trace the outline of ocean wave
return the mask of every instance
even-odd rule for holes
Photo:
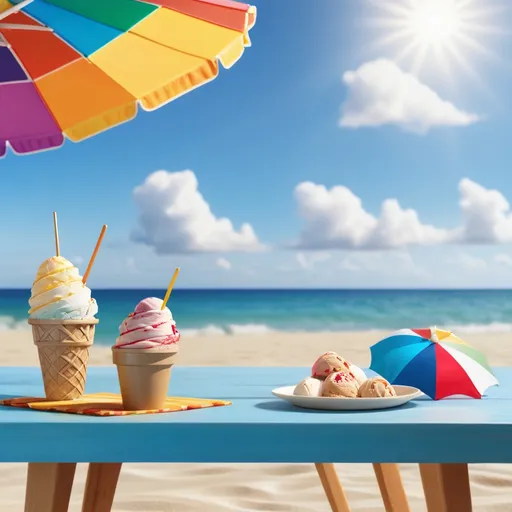
[[[316,329],[312,326],[307,330],[298,328],[294,329],[279,329],[271,327],[265,324],[251,324],[229,324],[225,326],[211,324],[205,327],[192,329],[179,329],[183,336],[218,336],[268,334],[274,332],[307,332],[326,333],[324,334],[339,332],[369,332],[367,333],[393,332],[398,329],[384,327],[344,326],[336,325],[329,329],[324,327]],[[487,324],[464,324],[438,325],[438,328],[445,329],[456,333],[501,333],[512,332],[512,323],[491,322]]]
[[[26,320],[18,320],[11,316],[4,315],[0,315],[0,331],[20,331],[29,330],[30,326]]]
[[[512,323],[507,323],[493,322],[488,324],[472,324],[452,325],[447,329],[457,334],[458,332],[473,333],[484,333],[494,332],[499,333],[512,332]]]
[[[225,326],[211,324],[200,328],[180,329],[181,335],[192,336],[214,336],[233,335],[266,334],[275,330],[264,324],[258,324],[250,323],[248,324],[229,324]],[[26,320],[18,320],[12,316],[4,315],[0,315],[0,331],[17,331],[30,330],[30,326]]]
[[[275,330],[264,324],[229,324],[225,326],[219,326],[211,324],[205,327],[193,329],[180,329],[181,334],[185,336],[212,336],[235,335],[266,334],[274,331]]]
[[[224,336],[269,334],[275,332],[311,332],[322,333],[345,332],[392,332],[398,329],[383,326],[377,327],[351,324],[347,325],[334,324],[330,326],[322,325],[315,329],[315,325],[309,324],[307,330],[298,326],[294,328],[283,328],[272,327],[266,324],[252,323],[246,324],[231,324],[221,325],[211,324],[201,327],[180,329],[181,334],[188,337],[201,336]],[[460,324],[447,322],[443,325],[438,324],[439,328],[449,330],[455,333],[503,333],[512,332],[512,323],[497,322]],[[26,319],[20,320],[8,315],[0,315],[0,332],[11,331],[26,331],[31,329]]]

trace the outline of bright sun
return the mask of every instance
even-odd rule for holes
[[[413,71],[419,72],[427,59],[432,57],[437,65],[444,67],[446,71],[451,71],[454,62],[473,74],[475,73],[470,63],[470,53],[479,54],[488,58],[494,56],[481,42],[483,37],[496,34],[500,32],[496,25],[496,14],[505,9],[504,4],[500,7],[497,1],[491,3],[491,8],[486,0],[372,0],[373,17],[369,21],[373,27],[383,31],[383,36],[374,43],[378,48],[391,47],[396,48],[395,60],[399,62],[411,60]]]
[[[419,4],[410,11],[407,22],[412,36],[417,38],[419,43],[434,44],[445,44],[460,35],[463,31],[461,16],[454,3],[445,0],[441,1],[436,1]]]

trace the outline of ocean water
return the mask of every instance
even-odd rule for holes
[[[186,336],[215,334],[227,335],[276,331],[310,331],[393,330],[408,327],[426,327],[434,325],[460,331],[512,331],[512,290],[253,290],[177,290],[173,291],[169,304],[180,331]],[[118,332],[119,324],[141,299],[150,296],[164,297],[165,290],[94,290],[93,294],[99,305],[99,323],[97,329],[96,342],[107,345],[113,344]],[[28,329],[27,318],[29,290],[0,290],[0,330]]]

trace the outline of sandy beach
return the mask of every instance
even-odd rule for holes
[[[125,464],[123,469],[113,510],[117,512],[141,511],[146,512],[200,512],[267,511],[317,512],[330,510],[313,465],[219,465]],[[185,338],[182,344],[181,365],[250,366],[267,365],[280,366],[309,366],[318,354],[327,350],[337,351],[356,364],[366,367],[369,363],[369,346],[386,334],[378,332],[344,333],[277,334],[204,337],[200,336]],[[474,509],[478,512],[500,512],[512,508],[512,467],[500,465],[476,465],[470,467]],[[337,469],[353,510],[363,512],[375,512],[384,510],[371,464],[340,464]],[[26,465],[3,463],[0,467],[0,510],[23,511]],[[0,362],[4,365],[38,365],[37,354],[32,342],[30,330],[0,332],[3,349]],[[508,349],[509,335],[505,333],[460,333],[465,340],[484,352],[492,365],[512,365],[512,352]],[[402,475],[412,512],[426,511],[417,465],[402,465]],[[86,465],[79,465],[70,510],[78,512],[85,481]],[[91,363],[97,365],[111,364],[109,348],[95,346],[91,352]]]

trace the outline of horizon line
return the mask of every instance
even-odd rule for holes
[[[512,287],[494,288],[479,288],[469,287],[465,288],[461,287],[457,288],[442,287],[420,288],[406,288],[378,287],[374,288],[368,287],[360,287],[338,288],[331,287],[305,288],[252,287],[226,287],[222,288],[216,287],[179,287],[172,291],[306,291],[379,291],[512,291]],[[94,290],[111,291],[166,290],[165,287],[93,287]],[[26,288],[18,287],[6,287],[0,289],[0,291],[31,291],[31,287]]]

